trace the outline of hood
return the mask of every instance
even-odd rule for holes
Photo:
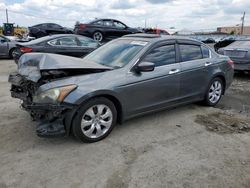
[[[112,68],[92,62],[87,62],[82,59],[66,56],[56,54],[38,53],[28,53],[22,55],[18,62],[18,73],[23,76],[27,79],[36,82],[41,78],[41,71],[48,70],[77,70],[75,71],[84,70],[86,73],[86,70],[111,70]]]

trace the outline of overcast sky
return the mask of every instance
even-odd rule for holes
[[[234,26],[241,23],[241,18],[244,11],[246,11],[246,25],[250,25],[250,0],[0,0],[0,25],[7,20],[6,19],[4,9],[8,7],[9,13],[9,22],[13,22],[21,26],[30,26],[38,23],[47,22],[54,22],[69,27],[74,27],[75,21],[87,22],[95,18],[112,18],[120,20],[129,26],[134,27],[144,27],[145,21],[148,27],[157,27],[165,29],[172,27],[174,27],[179,30],[184,29],[194,30],[207,29],[214,29],[219,26]]]

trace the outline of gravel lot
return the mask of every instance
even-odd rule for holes
[[[8,74],[17,68],[12,60],[0,60],[0,129],[0,188],[9,187],[70,187],[74,188],[81,187],[87,188],[98,187],[112,188],[125,187],[187,187],[250,187],[250,132],[250,85],[250,75],[237,75],[233,84],[216,108],[203,107],[197,104],[193,104],[131,120],[115,128],[109,137],[100,142],[91,144],[78,143],[74,138],[38,138],[35,133],[35,123],[31,121],[29,114],[19,108],[20,101],[11,98],[9,91],[10,86],[7,81]]]

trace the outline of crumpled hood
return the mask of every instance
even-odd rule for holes
[[[21,75],[26,77],[26,79],[36,82],[41,78],[41,74],[40,72],[41,70],[45,70],[76,69],[83,69],[87,70],[89,69],[94,70],[92,69],[101,70],[111,70],[112,68],[96,63],[92,62],[87,62],[82,59],[73,57],[55,54],[41,53],[28,53],[22,55],[18,62],[18,73]]]

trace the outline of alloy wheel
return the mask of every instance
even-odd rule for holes
[[[81,129],[84,135],[89,138],[98,138],[104,135],[111,127],[113,119],[113,115],[111,109],[107,106],[103,104],[98,104],[100,105],[95,105],[91,107],[86,111],[82,117],[81,124]]]
[[[212,103],[217,103],[221,97],[222,91],[222,86],[221,82],[220,82],[217,80],[213,82],[209,90],[209,101]]]
[[[95,32],[93,36],[94,40],[101,42],[103,40],[103,36],[102,33],[99,32]]]

